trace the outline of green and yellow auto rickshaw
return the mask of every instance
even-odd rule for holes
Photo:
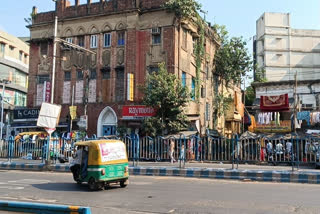
[[[88,182],[89,190],[100,190],[108,187],[112,183],[120,183],[120,187],[126,187],[128,183],[129,173],[128,160],[127,156],[126,147],[122,141],[118,140],[94,140],[90,141],[77,142],[75,145],[76,153],[74,164],[70,169],[73,173],[74,179],[79,185],[83,182]]]

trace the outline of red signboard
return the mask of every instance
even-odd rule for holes
[[[147,117],[151,117],[156,115],[156,111],[154,108],[145,106],[123,106],[123,108],[122,115],[124,119],[140,118]]]
[[[45,86],[44,84],[45,90],[45,102],[50,102],[51,100],[51,82],[45,82]]]

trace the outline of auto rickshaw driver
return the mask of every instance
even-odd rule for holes
[[[70,168],[70,169],[73,174],[74,180],[78,182],[80,182],[82,181],[80,180],[85,178],[87,174],[88,156],[88,147],[86,146],[78,146],[77,150],[75,153],[74,157],[73,164]]]

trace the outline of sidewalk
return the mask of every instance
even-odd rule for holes
[[[310,167],[302,166],[297,170],[296,166],[292,172],[292,166],[255,165],[239,164],[239,168],[236,170],[236,164],[234,165],[234,169],[232,169],[232,164],[206,163],[202,163],[196,162],[186,163],[185,168],[179,168],[179,163],[172,164],[167,162],[139,162],[137,166],[133,166],[133,162],[129,162],[130,167],[129,170],[131,175],[154,176],[165,176],[188,177],[200,178],[223,179],[243,180],[250,181],[286,182],[301,183],[320,184],[320,171]],[[47,166],[39,160],[29,160],[15,159],[10,163],[6,160],[0,159],[0,169],[5,170],[13,169],[22,170],[44,171],[63,172],[70,172],[69,165],[68,163],[62,164],[58,163]]]

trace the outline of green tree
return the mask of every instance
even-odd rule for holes
[[[155,72],[149,75],[147,79],[146,84],[142,89],[145,95],[144,98],[143,103],[148,106],[155,108],[157,112],[155,117],[145,119],[143,124],[143,128],[146,133],[152,136],[158,135],[169,134],[175,133],[186,128],[188,125],[188,121],[183,109],[190,100],[190,95],[187,88],[183,86],[181,82],[174,74],[168,73],[165,67],[165,63],[159,63],[159,72]]]
[[[251,86],[250,86],[246,88],[245,93],[245,105],[248,106],[252,106],[255,99],[255,92],[253,87]]]
[[[222,36],[220,36],[221,40],[221,47],[217,51],[215,57],[214,63],[216,68],[216,74],[221,77],[222,80],[225,80],[225,84],[229,84],[231,80],[235,84],[241,83],[242,78],[245,77],[248,73],[253,71],[253,62],[246,46],[247,44],[243,37],[233,37],[229,39],[225,30],[224,29]]]
[[[198,17],[197,9],[198,10],[202,9],[201,8],[201,4],[194,0],[169,0],[162,6],[168,10],[175,13],[179,18],[185,18]]]
[[[214,98],[215,105],[213,105],[214,109],[214,116],[216,119],[225,113],[229,108],[232,99],[228,97],[228,93],[224,94],[224,87],[219,86],[224,86],[228,87],[230,83],[237,85],[239,85],[243,79],[248,77],[247,74],[253,71],[253,62],[246,46],[247,44],[243,37],[235,37],[229,38],[228,32],[224,25],[219,25],[215,24],[212,28],[219,36],[221,46],[216,52],[215,58],[214,58],[216,86],[215,87],[215,100]]]

